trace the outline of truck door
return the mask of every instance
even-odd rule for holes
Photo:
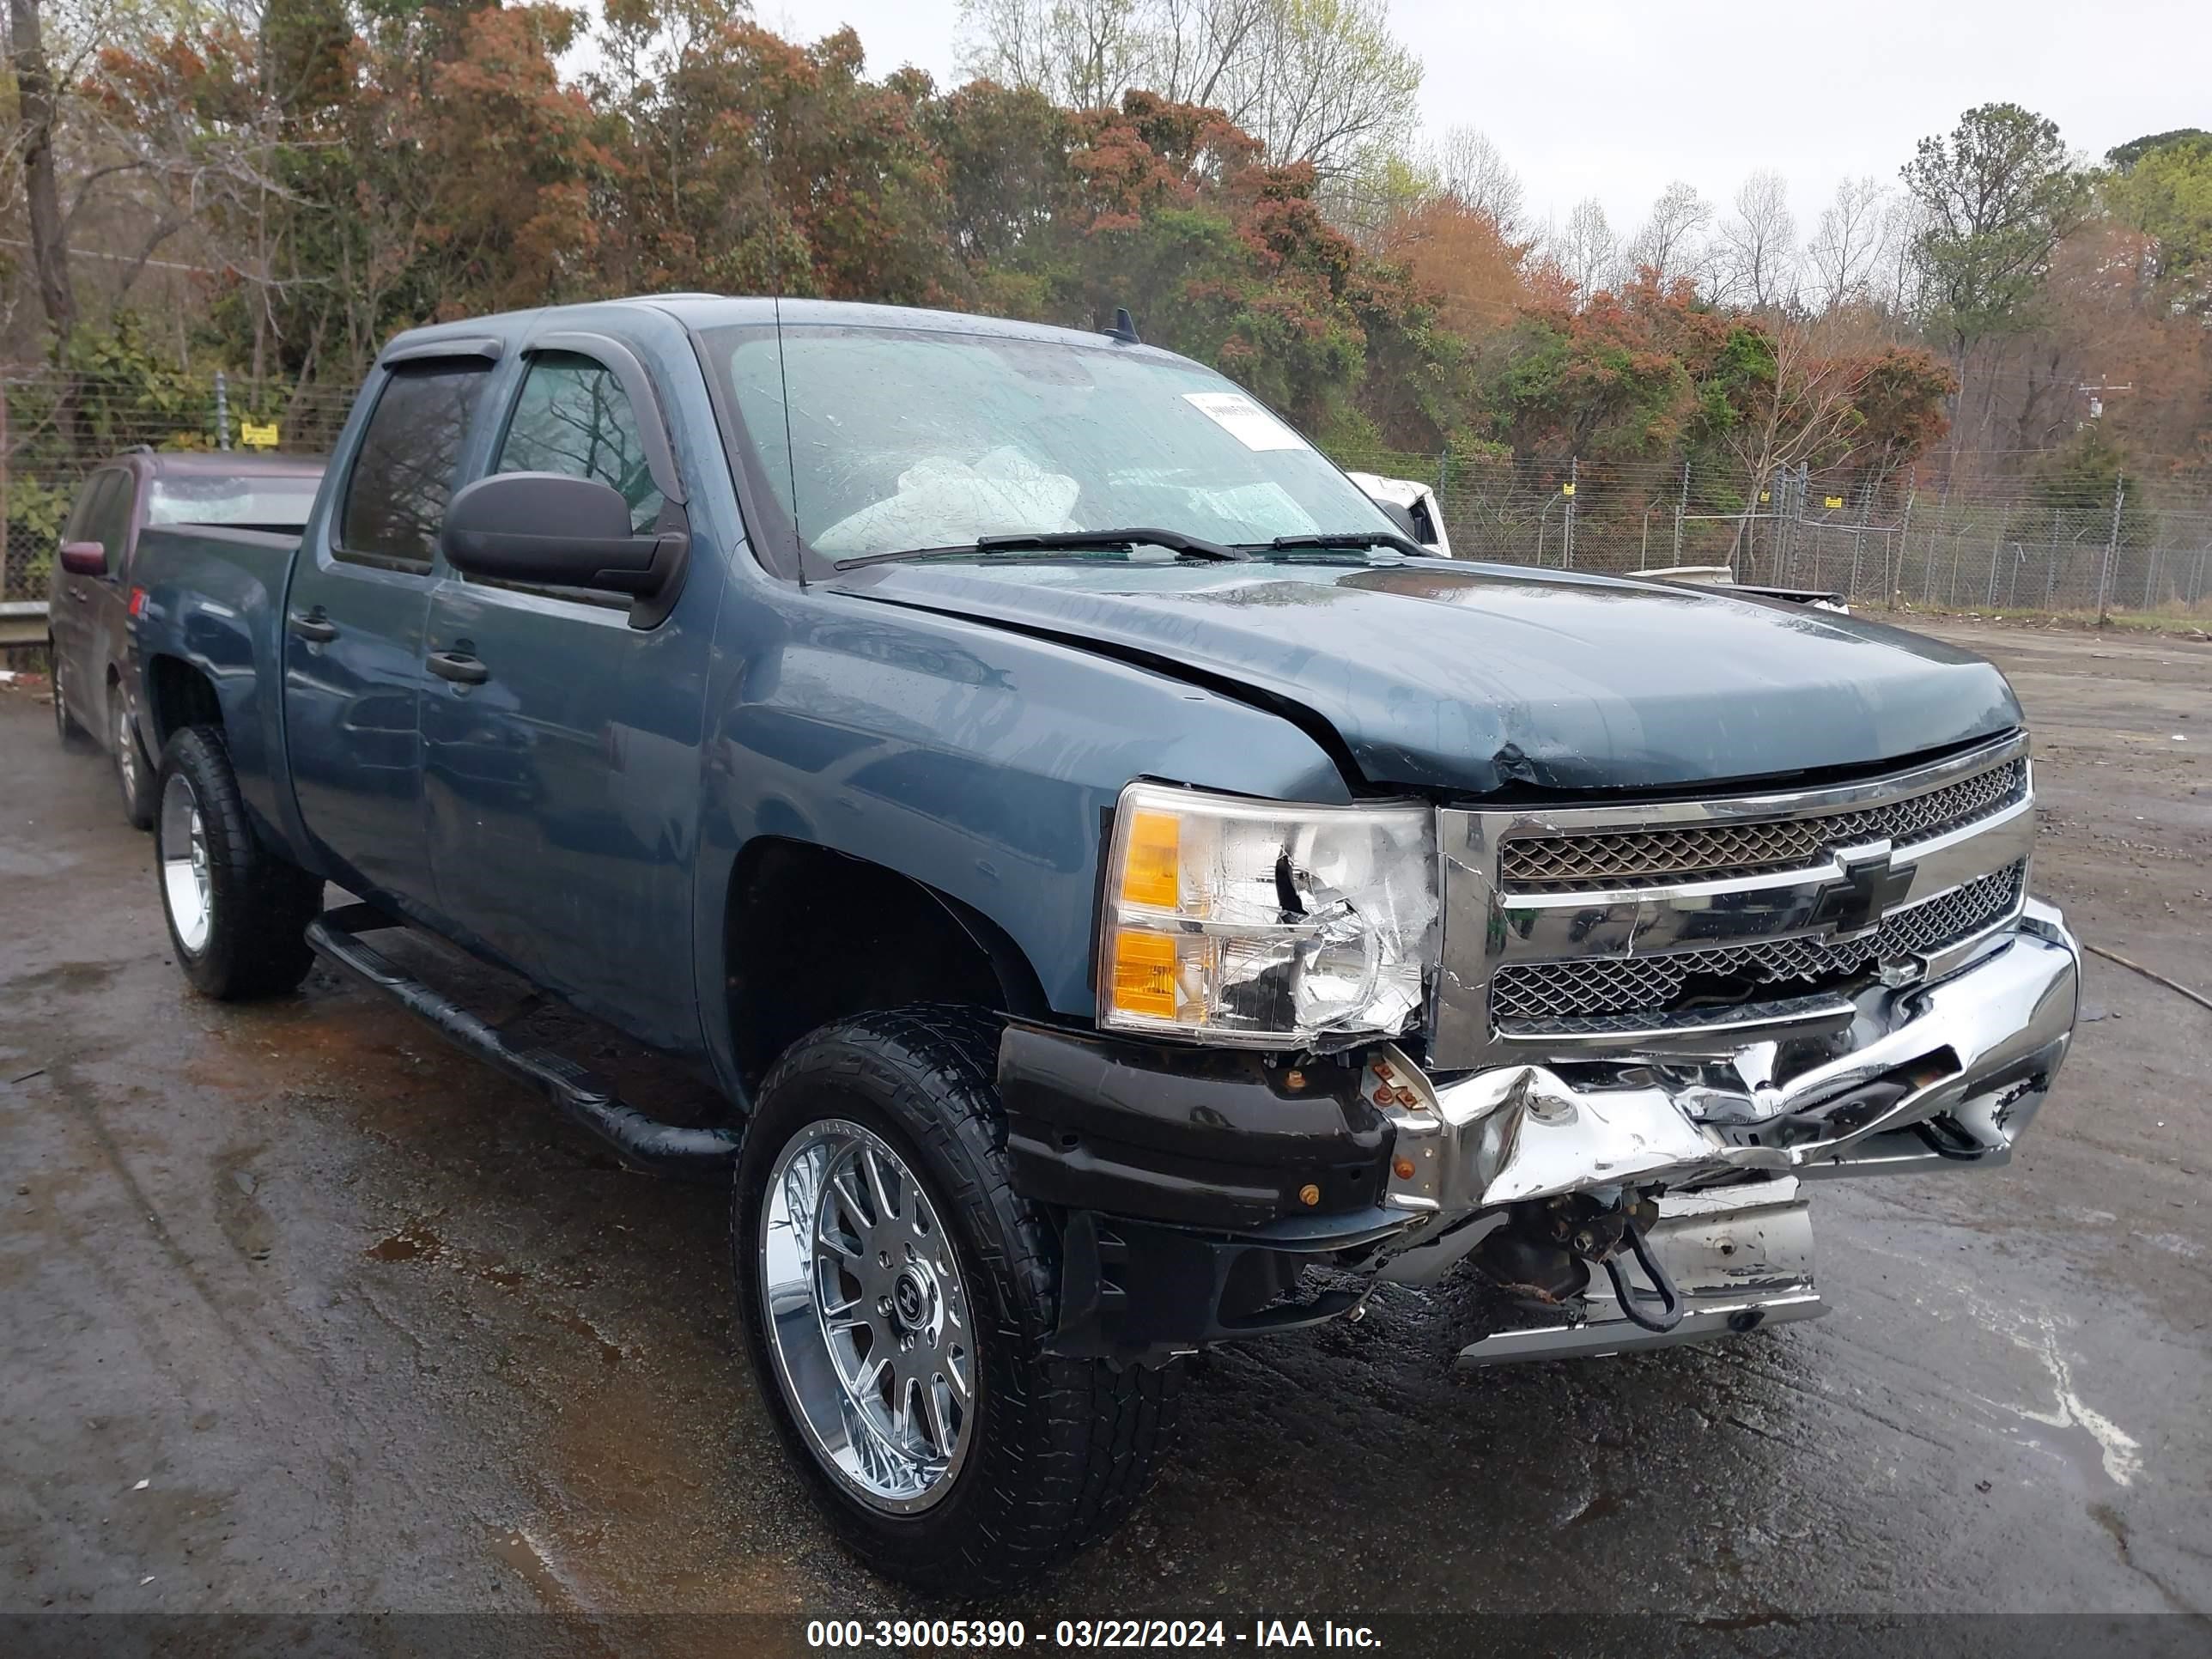
[[[653,1042],[687,1048],[700,1040],[691,969],[691,878],[701,787],[699,739],[710,629],[678,612],[651,629],[631,626],[628,602],[614,596],[481,581],[443,568],[431,596],[423,713],[428,836],[441,911],[469,945],[515,965],[541,987]],[[551,471],[604,480],[625,496],[639,533],[685,528],[686,519],[658,400],[637,357],[613,339],[565,331],[533,342],[487,471]]]
[[[285,745],[304,827],[345,886],[421,916],[434,908],[423,814],[419,720],[424,636],[438,531],[493,364],[480,356],[400,363],[388,372],[330,514],[320,517],[295,564],[285,616]]]

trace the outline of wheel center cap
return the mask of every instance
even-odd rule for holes
[[[901,1320],[909,1327],[921,1325],[928,1314],[931,1297],[927,1288],[915,1273],[910,1270],[900,1274],[894,1284],[892,1293],[894,1305]]]

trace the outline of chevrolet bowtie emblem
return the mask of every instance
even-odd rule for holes
[[[1911,885],[1915,866],[1911,862],[1896,862],[1889,842],[1841,851],[1836,856],[1844,873],[1819,890],[1812,917],[1815,924],[1826,923],[1837,938],[1850,938],[1875,929],[1886,914],[1904,898]]]

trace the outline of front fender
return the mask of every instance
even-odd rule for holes
[[[828,590],[786,588],[764,579],[735,582],[717,635],[720,672],[709,690],[696,927],[702,985],[726,983],[722,923],[738,854],[755,836],[775,836],[821,846],[905,874],[988,918],[1024,955],[1049,1009],[1077,1017],[1089,1014],[1101,826],[1124,785],[1139,777],[1165,778],[1263,797],[1340,803],[1351,798],[1345,780],[1320,745],[1287,720],[1218,693],[1062,644],[944,615],[889,607]],[[708,999],[705,1012],[709,1048],[723,1066],[732,1051],[726,999]],[[838,941],[793,941],[795,949],[837,949]]]

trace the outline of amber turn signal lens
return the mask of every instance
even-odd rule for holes
[[[1112,977],[1113,1006],[1119,1012],[1172,1019],[1176,1012],[1175,975],[1177,943],[1172,935],[1126,928],[1116,932]]]
[[[1402,1182],[1414,1178],[1415,1166],[1410,1159],[1401,1157],[1394,1160],[1392,1170],[1394,1176]]]
[[[1316,1206],[1320,1202],[1321,1194],[1319,1187],[1313,1183],[1308,1183],[1301,1187],[1297,1195],[1302,1203],[1310,1207]]]
[[[1139,811],[1133,815],[1126,845],[1121,896],[1124,902],[1172,909],[1179,902],[1180,820],[1170,813]]]

